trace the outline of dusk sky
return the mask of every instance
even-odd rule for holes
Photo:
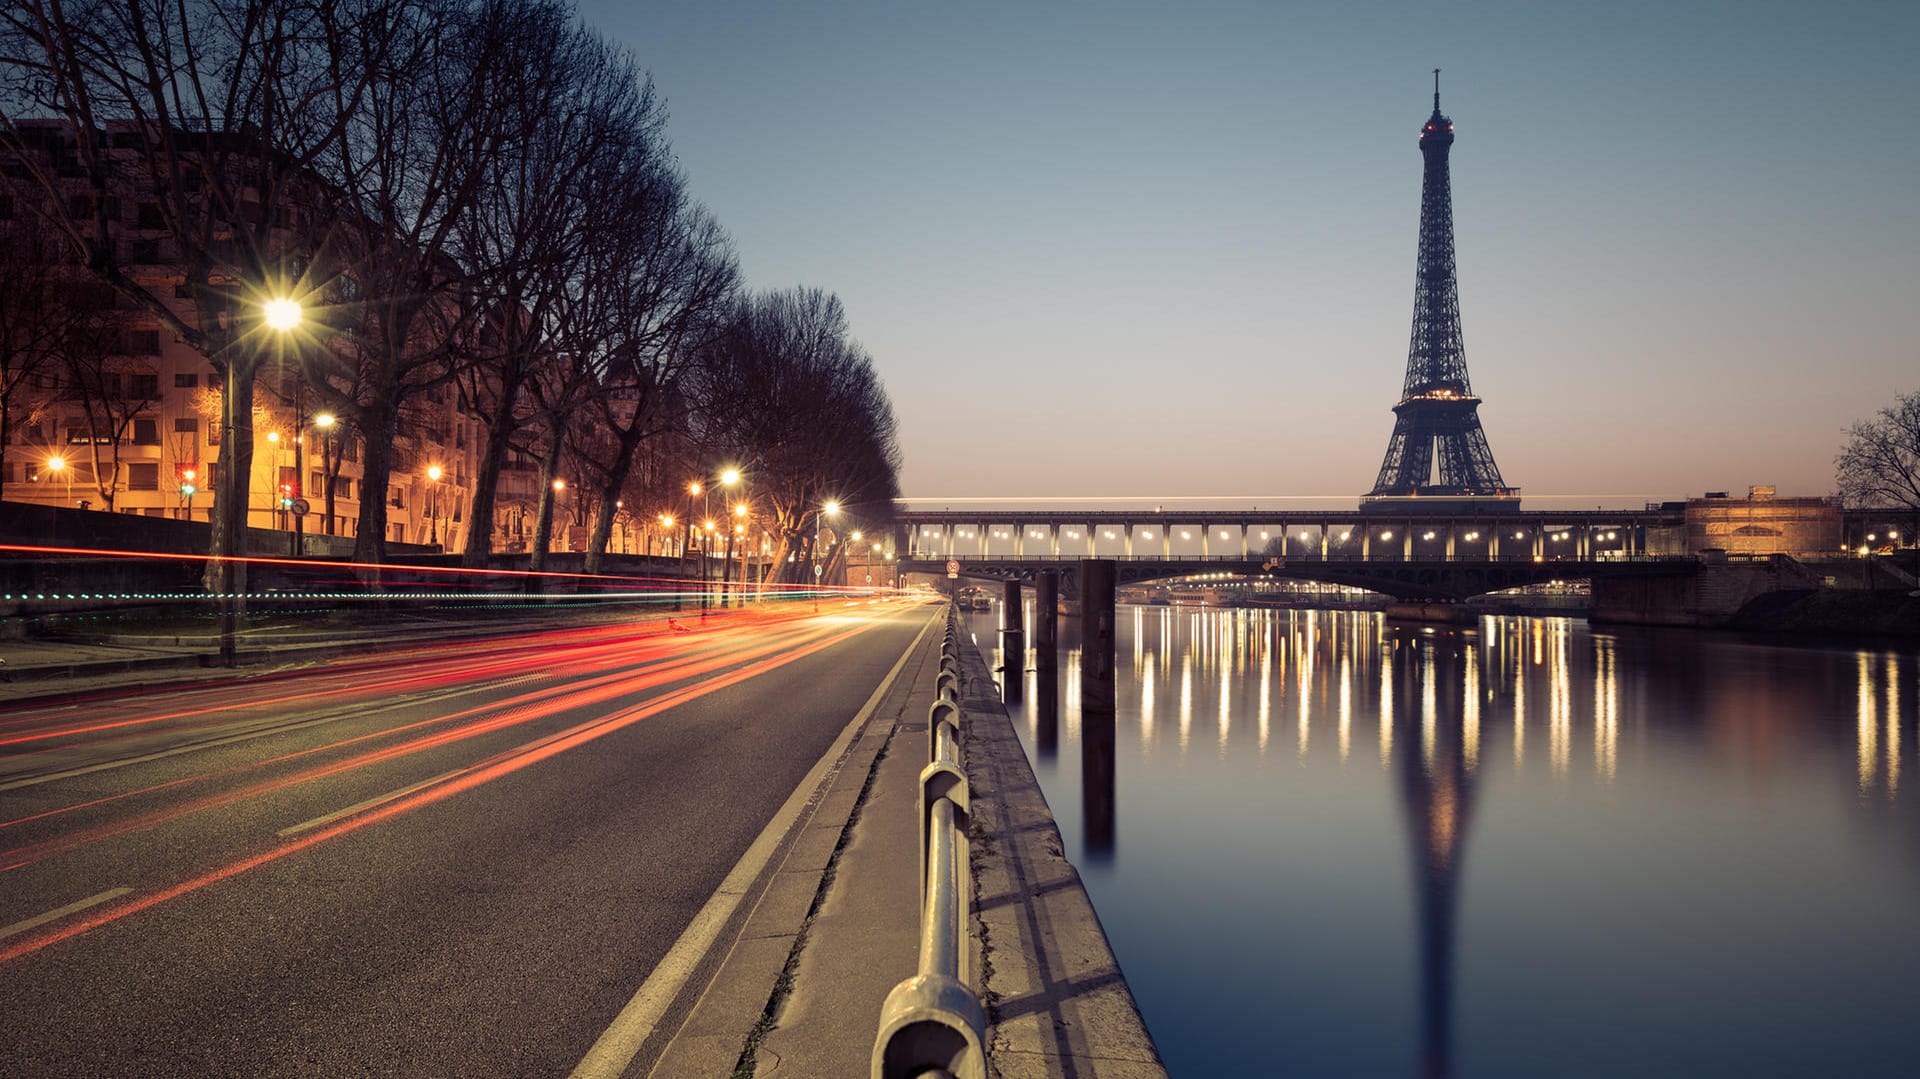
[[[1920,386],[1920,80],[1909,59],[1920,38],[1920,2],[1873,3],[951,4],[584,0],[583,18],[633,50],[669,103],[671,139],[695,192],[733,236],[751,287],[817,286],[838,293],[888,389],[901,426],[904,494],[939,505],[969,498],[1099,496],[1137,502],[1192,497],[1280,506],[1284,497],[1335,496],[1347,504],[1372,486],[1392,427],[1410,336],[1421,178],[1417,131],[1431,109],[1433,67],[1458,136],[1451,157],[1462,327],[1481,419],[1504,477],[1533,505],[1623,504],[1773,483],[1781,494],[1827,494],[1845,428]]]

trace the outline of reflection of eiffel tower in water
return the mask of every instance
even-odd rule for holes
[[[1413,654],[1405,655],[1398,681],[1411,692],[1395,693],[1399,705],[1392,720],[1402,736],[1395,739],[1400,748],[1399,774],[1402,806],[1409,827],[1417,901],[1417,928],[1420,949],[1421,1075],[1434,1079],[1451,1075],[1455,904],[1462,852],[1473,809],[1474,779],[1469,759],[1468,734],[1463,728],[1469,707],[1462,652],[1424,641]]]

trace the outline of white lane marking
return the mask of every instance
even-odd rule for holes
[[[470,769],[464,767],[363,801],[328,814],[279,830],[276,834],[282,837],[289,836],[324,825],[373,807],[392,801],[460,775]]]
[[[131,887],[121,887],[103,892],[31,918],[0,928],[0,939],[4,939],[130,893]]]
[[[655,969],[571,1073],[569,1079],[612,1079],[625,1071],[730,919],[753,881],[761,874],[781,840],[824,783],[854,737],[875,710],[935,622],[929,621],[855,716],[799,784],[703,906]]]

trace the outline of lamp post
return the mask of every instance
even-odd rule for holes
[[[326,534],[332,536],[335,532],[335,481],[331,442],[331,431],[336,421],[331,413],[322,413],[314,416],[314,425],[322,432],[323,444],[322,476],[324,491],[324,527]]]
[[[304,418],[302,389],[297,381],[294,395],[295,419],[293,436],[294,466],[293,483],[282,492],[282,507],[292,518],[291,556],[298,557],[302,554],[303,515],[298,504],[302,494],[301,487],[304,464],[303,444]],[[283,341],[303,320],[303,309],[298,301],[283,297],[270,300],[263,306],[263,317],[268,327],[282,336]]]
[[[438,546],[437,519],[437,494],[439,481],[445,473],[439,465],[432,465],[425,471],[429,484],[428,489],[427,510],[430,525],[429,546]]]
[[[736,521],[735,526],[727,535],[727,546],[722,568],[722,597],[724,606],[728,597],[736,537],[743,531],[743,522]],[[740,470],[734,467],[729,467],[722,470],[720,477],[721,487],[730,489],[740,485],[742,478]],[[736,517],[745,518],[746,509],[743,503],[736,503],[733,512]],[[745,577],[743,571],[742,578],[743,586]]]
[[[824,561],[821,557],[819,549],[820,533],[820,519],[822,515],[837,517],[840,507],[837,500],[829,500],[824,504],[821,514],[815,514],[815,533],[813,547],[813,564],[815,610],[818,611],[819,593],[823,586]]]

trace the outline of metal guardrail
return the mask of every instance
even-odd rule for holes
[[[921,922],[918,973],[894,986],[884,1003],[871,1059],[871,1079],[986,1079],[985,1014],[978,995],[969,988],[972,962],[965,929],[972,892],[969,840],[970,802],[968,783],[960,762],[960,629],[957,611],[949,607],[935,702],[929,710],[929,763],[920,775],[919,838]]]

